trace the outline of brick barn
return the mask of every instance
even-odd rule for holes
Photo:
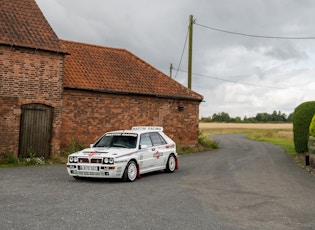
[[[57,37],[34,0],[0,0],[2,5],[0,9],[0,122],[0,153],[9,152],[21,157],[25,157],[31,154],[47,157],[59,154],[61,150],[67,146],[72,139],[87,145],[94,142],[104,132],[117,129],[128,129],[135,125],[148,125],[163,126],[166,133],[181,146],[197,144],[199,105],[203,97],[178,83],[138,57],[126,50],[61,40]]]

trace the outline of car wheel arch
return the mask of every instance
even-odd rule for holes
[[[136,167],[137,172],[136,172],[137,174],[135,178],[135,179],[139,179],[141,178],[140,175],[140,167],[136,159],[130,159],[126,165],[122,178],[125,181],[130,181],[130,180],[127,175],[128,168],[131,163],[135,163],[134,164]]]

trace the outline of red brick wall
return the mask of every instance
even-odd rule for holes
[[[104,132],[121,129],[129,129],[133,126],[141,125],[156,126],[163,126],[165,133],[171,137],[179,145],[195,145],[198,141],[198,128],[199,102],[171,99],[167,99],[152,97],[134,96],[110,94],[102,94],[91,92],[64,89],[63,105],[62,130],[61,147],[64,148],[68,145],[71,139],[75,139],[88,145],[95,142]],[[183,111],[178,110],[179,105],[184,107]]]
[[[61,54],[30,49],[19,48],[7,46],[0,46],[0,123],[0,137],[9,136],[13,138],[1,138],[0,153],[6,151],[10,151],[18,156],[18,148],[21,105],[31,103],[39,103],[48,105],[54,107],[53,125],[51,147],[51,155],[60,153],[60,136],[61,120],[63,67],[63,55]]]
[[[7,152],[14,153],[16,150],[16,145],[17,147],[19,143],[20,113],[20,108],[18,100],[18,98],[14,97],[0,97],[0,149],[0,153],[3,152]]]

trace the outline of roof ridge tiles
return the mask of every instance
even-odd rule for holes
[[[81,44],[82,45],[93,47],[102,48],[102,49],[106,48],[104,49],[109,49],[121,51],[129,51],[124,48],[118,48],[106,46],[97,44],[93,44],[85,42],[79,41],[73,41],[62,39],[59,40],[63,43],[65,42],[67,43],[71,43],[77,45]]]

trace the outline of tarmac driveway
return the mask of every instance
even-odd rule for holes
[[[118,180],[93,180],[77,181],[67,175],[65,165],[58,165],[31,167],[23,167],[0,169],[0,229],[315,229],[315,179],[297,166],[293,162],[281,148],[265,143],[246,140],[244,135],[217,135],[212,138],[220,143],[221,149],[209,152],[180,156],[180,169],[171,175],[161,172],[146,175],[132,183],[125,183]]]

